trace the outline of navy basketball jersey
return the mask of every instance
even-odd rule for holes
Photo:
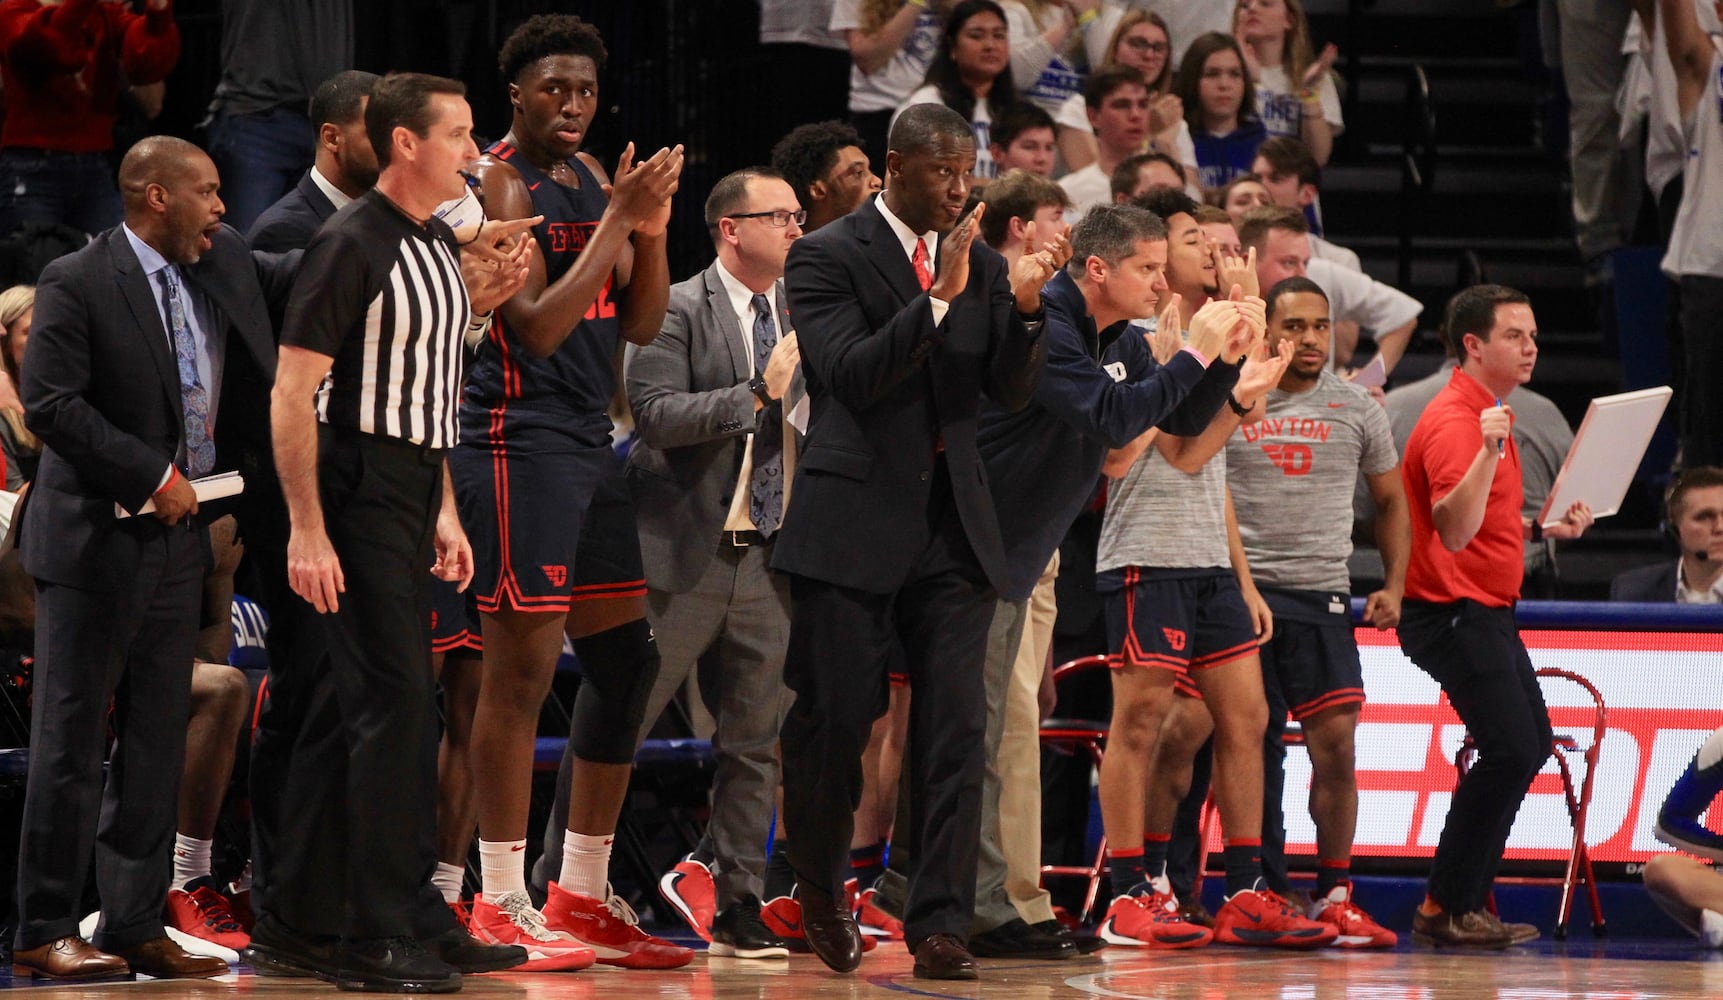
[[[473,440],[475,433],[492,438],[514,426],[542,426],[566,432],[588,447],[608,444],[612,424],[606,412],[615,387],[613,357],[621,334],[611,276],[579,324],[548,358],[537,358],[526,351],[498,310],[490,332],[470,369],[463,410],[478,408],[487,412],[466,414],[462,422],[462,440]],[[555,182],[506,142],[496,142],[485,151],[516,168],[529,191],[535,213],[545,217],[533,230],[545,265],[547,286],[561,278],[573,265],[597,226],[608,203],[597,178],[577,157],[566,161],[581,183],[577,190]]]

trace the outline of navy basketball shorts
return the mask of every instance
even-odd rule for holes
[[[576,600],[644,594],[645,587],[631,500],[622,477],[622,462],[608,446],[585,446],[554,430],[531,426],[515,429],[497,439],[462,443],[449,453],[461,519],[474,551],[473,604],[481,614],[508,610],[567,614]]]
[[[1104,600],[1110,668],[1152,667],[1173,672],[1176,692],[1189,697],[1199,696],[1190,672],[1223,665],[1258,652],[1253,621],[1231,570],[1159,570],[1133,566],[1097,573],[1097,588]]]
[[[1360,658],[1351,621],[1349,594],[1262,587],[1261,592],[1274,615],[1274,633],[1260,651],[1265,686],[1277,689],[1292,717],[1301,722],[1322,711],[1342,705],[1361,705],[1365,700]]]
[[[457,591],[458,584],[432,576],[429,580],[431,613],[432,652],[441,653],[464,649],[482,651],[482,637],[473,608],[471,584],[466,592]]]

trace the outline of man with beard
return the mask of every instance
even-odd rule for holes
[[[371,93],[379,77],[366,71],[344,70],[320,84],[310,103],[311,120],[318,133],[315,163],[293,189],[263,212],[246,235],[254,250],[281,252],[304,248],[321,224],[337,211],[370,189],[377,179],[378,162],[365,131],[364,112]]]
[[[881,187],[881,181],[872,171],[860,137],[853,127],[835,120],[798,126],[779,140],[772,150],[771,165],[790,185],[807,215],[802,231],[809,234],[837,219],[850,214]]]

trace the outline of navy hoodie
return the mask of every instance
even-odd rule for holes
[[[1098,332],[1077,283],[1063,270],[1043,287],[1045,369],[1030,405],[1015,413],[988,402],[979,417],[978,443],[988,474],[1006,550],[1008,578],[1002,596],[1011,602],[1027,600],[1058,545],[1094,491],[1109,450],[1124,447],[1151,427],[1180,436],[1194,436],[1207,427],[1238,381],[1239,367],[1217,359],[1205,370],[1193,355],[1181,351],[1164,366],[1158,364],[1140,333],[1122,321]]]

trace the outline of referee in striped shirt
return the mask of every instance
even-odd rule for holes
[[[460,171],[478,156],[462,84],[421,74],[399,74],[379,82],[366,110],[366,127],[382,170],[375,188],[329,219],[307,249],[284,327],[271,413],[275,455],[290,516],[288,583],[311,606],[298,605],[289,664],[309,697],[282,792],[280,850],[252,950],[278,971],[317,973],[347,988],[445,992],[460,988],[459,972],[517,964],[519,949],[488,949],[452,931],[430,937],[435,951],[425,950],[421,888],[432,861],[436,727],[424,572],[465,585],[472,575],[471,551],[456,515],[443,455],[456,442],[455,412],[463,376],[462,337],[469,324],[518,289],[525,275],[524,246],[470,297],[453,234],[433,212],[465,191]],[[486,230],[483,241],[508,244],[535,219]]]

